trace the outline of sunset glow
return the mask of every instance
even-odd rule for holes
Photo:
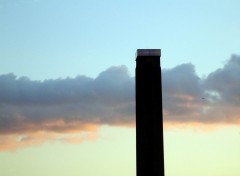
[[[240,71],[240,20],[239,1],[235,0],[208,1],[204,0],[186,1],[174,0],[170,1],[154,0],[112,1],[108,0],[102,1],[70,0],[66,1],[48,0],[0,0],[0,176],[135,176],[136,172],[135,94],[135,54],[138,49],[161,49],[164,134],[165,176],[240,176],[240,170]],[[145,55],[150,53],[139,53]]]

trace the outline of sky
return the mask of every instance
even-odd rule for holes
[[[136,175],[135,114],[135,53],[137,49],[161,48],[162,85],[163,89],[164,140],[165,164],[165,176],[184,176],[239,176],[240,150],[240,76],[240,13],[238,0],[171,0],[167,1],[161,0],[127,0],[117,1],[104,0],[100,1],[92,0],[0,0],[0,175],[9,176],[55,175],[62,176],[89,176]]]

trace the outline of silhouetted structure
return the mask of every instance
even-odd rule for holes
[[[163,127],[162,104],[162,97],[161,74],[160,59],[161,53],[161,49],[138,49],[136,55],[136,108],[136,120],[137,154],[137,176],[164,176],[164,159],[163,136]]]

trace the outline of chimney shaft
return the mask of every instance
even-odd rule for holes
[[[136,55],[136,120],[136,126],[137,162],[137,176],[164,176],[164,165],[163,130],[162,102],[161,68],[160,63],[161,49],[138,49]]]

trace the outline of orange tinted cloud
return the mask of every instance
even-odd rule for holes
[[[96,126],[94,127],[91,125],[84,127],[84,130],[79,130],[75,129],[71,131],[68,131],[64,133],[53,132],[47,131],[39,131],[33,132],[35,131],[18,134],[10,134],[0,135],[0,151],[14,151],[20,148],[35,146],[42,144],[46,142],[63,142],[75,144],[80,143],[85,141],[94,140],[97,138],[98,134],[98,129]]]
[[[94,135],[97,131],[98,127],[102,125],[121,126],[125,126],[134,127],[135,121],[135,105],[134,78],[129,75],[126,66],[121,66],[117,67],[112,67],[100,73],[97,78],[91,78],[84,76],[80,76],[73,78],[39,81],[33,81],[25,77],[18,78],[14,74],[0,75],[0,150],[14,149],[27,146],[38,145],[46,141],[52,141],[56,140],[75,143],[90,139],[95,139]],[[240,56],[232,56],[224,66],[212,72],[205,79],[201,78],[196,74],[194,66],[191,63],[179,65],[171,69],[163,69],[162,74],[163,96],[163,111],[165,124],[183,125],[190,126],[197,126],[201,124],[212,126],[222,124],[240,124],[239,116],[240,112],[239,108],[240,104]],[[86,136],[77,134],[87,134]]]

